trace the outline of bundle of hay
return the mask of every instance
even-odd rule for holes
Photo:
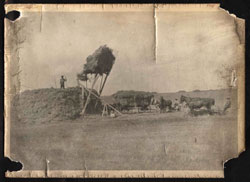
[[[109,74],[109,73],[111,70],[115,60],[115,57],[112,52],[113,52],[112,49],[111,49],[105,45],[101,46],[93,53],[94,54],[88,56],[86,60],[86,62],[88,63],[84,64],[83,71],[79,74],[77,74],[78,79],[85,81],[87,80],[87,74],[98,74],[102,75],[105,74]]]
[[[154,97],[154,94],[152,92],[136,91],[130,90],[132,91],[119,91],[112,95],[113,97],[116,101],[116,103],[118,103],[123,106],[133,107],[137,106],[138,107],[143,107],[145,108],[149,106],[152,98]]]

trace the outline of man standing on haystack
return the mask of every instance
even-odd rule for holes
[[[66,88],[65,87],[65,82],[67,81],[66,78],[65,79],[63,75],[62,74],[60,81],[61,90],[62,89]]]

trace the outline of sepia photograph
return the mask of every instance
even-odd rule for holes
[[[5,18],[5,156],[22,164],[20,171],[6,173],[6,177],[182,177],[224,177],[224,162],[238,156],[244,149],[244,135],[245,81],[244,74],[245,21],[219,7],[219,4],[90,4],[65,5],[27,4],[10,4],[5,6],[6,12],[19,11],[21,16],[13,21]]]

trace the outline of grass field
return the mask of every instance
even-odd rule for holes
[[[25,170],[45,170],[46,159],[50,161],[49,166],[50,170],[157,170],[178,170],[182,169],[191,170],[211,170],[222,169],[222,165],[224,161],[237,154],[237,120],[235,112],[230,112],[222,116],[203,116],[193,117],[187,116],[180,112],[172,113],[150,113],[128,114],[115,118],[103,117],[95,115],[91,115],[74,120],[51,123],[24,124],[18,123],[12,123],[11,130],[11,159],[22,161]]]

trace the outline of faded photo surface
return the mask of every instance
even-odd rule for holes
[[[223,163],[236,156],[244,149],[244,116],[244,20],[229,14],[217,5],[192,5],[20,5],[6,5],[6,11],[17,10],[22,13],[16,21],[5,20],[5,105],[6,109],[5,122],[5,155],[15,161],[21,162],[23,166],[22,171],[6,173],[8,176],[73,177],[123,177],[127,176],[140,177],[181,177],[223,177]]]

